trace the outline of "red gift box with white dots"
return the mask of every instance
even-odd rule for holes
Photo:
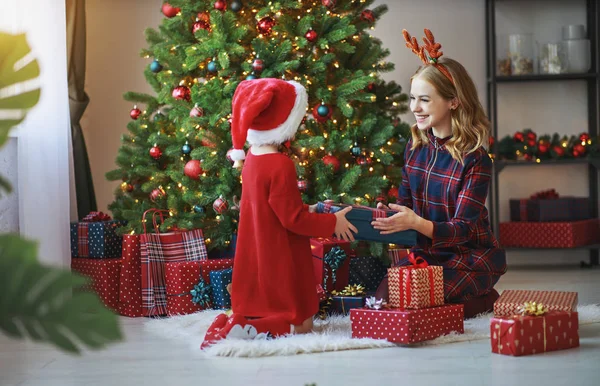
[[[165,264],[166,270],[165,274],[167,299],[167,313],[169,316],[176,315],[182,315],[197,312],[204,308],[192,302],[192,296],[190,292],[199,281],[201,277],[208,286],[210,283],[210,272],[229,268],[233,267],[234,259],[215,259],[211,260],[184,262],[174,262]]]
[[[587,220],[568,222],[506,222],[500,224],[500,242],[503,247],[520,247],[543,248],[570,248],[597,243],[600,239],[600,224],[598,219]]]
[[[97,293],[99,297],[106,306],[114,311],[118,310],[119,300],[119,281],[121,265],[121,259],[103,259],[73,258],[71,262],[71,270],[77,272],[84,276],[90,277],[92,281],[91,286],[83,289],[88,290],[92,290]]]
[[[433,339],[453,332],[464,333],[463,319],[464,315],[463,305],[447,304],[442,306],[422,309],[409,310],[397,309],[384,309],[376,310],[365,308],[351,309],[350,314],[352,333],[352,338],[364,338],[383,339],[394,343],[409,344]]]
[[[578,322],[578,312],[551,311],[542,316],[514,316],[506,318],[492,318],[490,325],[491,344],[492,352],[505,355],[520,356],[579,347]]]
[[[141,278],[141,261],[140,240],[139,235],[133,235],[127,234],[123,236],[122,253],[122,262],[120,274],[119,303],[119,314],[131,317],[139,317],[143,316],[141,287],[142,287]]]

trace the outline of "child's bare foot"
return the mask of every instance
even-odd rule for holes
[[[312,332],[313,326],[313,319],[312,317],[307,319],[300,325],[294,325],[294,333],[299,334],[304,334]]]
[[[230,294],[231,294],[231,286],[232,286],[230,282],[226,287],[227,292]]]

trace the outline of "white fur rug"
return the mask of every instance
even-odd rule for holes
[[[145,324],[145,329],[150,332],[173,341],[188,344],[192,350],[200,355],[211,356],[255,357],[292,355],[306,353],[373,348],[395,347],[396,345],[385,340],[365,339],[352,339],[350,321],[349,317],[335,316],[322,321],[315,321],[315,330],[312,334],[300,335],[292,335],[270,340],[254,340],[224,339],[203,352],[199,349],[207,329],[217,314],[224,311],[210,310],[189,315],[179,316],[162,319],[150,319]],[[485,314],[473,319],[465,320],[465,334],[455,334],[455,333],[417,344],[421,346],[446,344],[450,343],[485,339],[489,339],[489,325],[492,314]],[[578,306],[580,325],[600,323],[600,306],[596,305]]]

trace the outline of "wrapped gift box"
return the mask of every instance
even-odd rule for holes
[[[329,314],[334,314],[345,315],[349,314],[350,310],[358,308],[363,308],[365,304],[365,296],[332,296],[331,303],[329,307]]]
[[[364,256],[360,257],[357,257],[350,260],[349,284],[354,285],[360,284],[368,291],[375,291],[378,287],[387,272],[388,267],[383,264],[380,259],[374,256]]]
[[[585,220],[592,218],[591,205],[591,200],[587,197],[562,197],[551,199],[510,199],[510,221],[549,222],[564,222]]]
[[[333,238],[312,238],[310,240],[313,259],[313,266],[317,285],[321,283],[326,293],[334,290],[341,291],[348,285],[349,276],[350,250],[350,244],[349,242]],[[325,262],[330,259],[337,261],[339,265],[338,269],[332,271],[332,267]]]
[[[410,246],[415,245],[417,241],[417,232],[413,230],[402,231],[387,235],[381,234],[379,230],[374,229],[371,223],[374,219],[389,217],[397,213],[390,210],[386,211],[368,207],[354,205],[352,210],[346,214],[346,218],[357,228],[358,233],[354,235],[355,239],[360,240],[396,244]],[[317,213],[334,213],[342,209],[348,205],[338,205],[334,206],[320,201],[317,205]]]
[[[411,266],[393,267],[388,269],[389,306],[396,308],[416,309],[442,305],[444,304],[444,292],[443,267],[439,266],[429,266],[423,261],[424,267]]]
[[[492,317],[490,325],[491,343],[492,352],[506,355],[519,356],[566,349],[579,346],[578,323],[578,312],[551,311],[541,316],[513,316],[505,318]]]
[[[463,316],[464,316],[463,305],[454,305],[448,304],[442,306],[416,310],[386,309],[375,310],[366,308],[354,309],[350,310],[352,337],[357,338],[363,338],[384,339],[391,342],[405,344],[410,344],[433,339],[453,332],[464,333]]]
[[[71,261],[71,270],[91,279],[91,284],[80,289],[95,292],[106,306],[114,311],[118,311],[119,301],[119,281],[121,266],[121,259],[102,259],[102,260],[83,258],[78,258]]]
[[[522,290],[504,290],[494,304],[494,316],[499,317],[511,316],[518,313],[518,309],[526,302],[534,302],[544,304],[549,311],[556,311],[573,312],[577,311],[578,297],[578,292],[548,291]]]
[[[120,275],[119,298],[119,314],[131,317],[139,317],[143,316],[141,287],[142,287],[141,278],[141,256],[139,235],[127,234],[123,236],[122,251],[122,261]]]
[[[208,259],[213,259],[234,258],[235,254],[236,247],[237,241],[237,234],[233,234],[230,242],[227,248],[223,249],[214,249],[208,252]]]
[[[72,256],[77,257],[102,258],[116,258],[121,257],[122,241],[122,237],[116,234],[116,229],[126,223],[122,221],[109,220],[111,221],[87,222],[72,222],[70,226],[71,252]]]
[[[213,308],[218,308],[227,309],[231,307],[231,298],[229,293],[226,288],[228,284],[232,283],[232,267],[224,270],[210,271],[210,283],[212,289],[213,303]]]
[[[600,239],[600,224],[597,218],[572,222],[510,222],[500,223],[500,241],[503,247],[557,248],[570,248],[597,243]]]
[[[202,280],[200,261],[193,261],[191,262],[174,262],[165,264],[166,293],[167,297],[167,315],[171,316],[176,315],[191,314],[210,307],[211,303],[210,291],[210,287],[206,282]],[[199,294],[198,302],[194,302],[192,291],[197,284],[199,286],[198,290],[205,292]]]

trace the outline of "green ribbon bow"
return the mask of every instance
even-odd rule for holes
[[[332,272],[332,278],[334,284],[336,281],[336,272],[343,264],[347,257],[346,253],[338,246],[334,246],[329,252],[325,254],[324,258],[324,262],[331,268]]]
[[[199,305],[205,309],[210,307],[211,303],[211,287],[201,278],[199,282],[193,288],[190,292],[192,296],[192,302]]]

